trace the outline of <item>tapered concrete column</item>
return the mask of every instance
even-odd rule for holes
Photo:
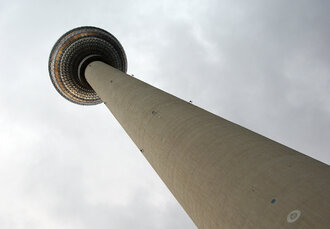
[[[49,58],[49,71],[52,82],[59,93],[69,101],[83,105],[92,105],[104,102],[182,206],[199,228],[214,229],[236,229],[240,228],[257,229],[328,229],[330,224],[330,167],[318,161],[195,106],[126,74],[127,64],[125,52],[117,39],[109,33],[101,29],[93,27],[79,27],[64,34],[54,45]]]
[[[86,69],[85,75],[88,82],[128,134],[188,214],[199,228],[263,228],[268,229],[291,228],[307,229],[316,228],[328,228],[330,224],[329,218],[330,214],[330,171],[329,166],[217,116],[128,75],[108,65],[98,61],[90,63]]]

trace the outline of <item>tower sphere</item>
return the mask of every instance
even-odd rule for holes
[[[73,29],[61,36],[54,46],[50,54],[49,61],[49,72],[51,80],[56,89],[63,97],[72,102],[83,105],[93,105],[101,103],[102,101],[86,81],[84,74],[86,66],[93,61],[101,61],[124,72],[127,72],[127,62],[125,53],[123,48],[117,39],[111,34],[104,30],[94,27],[86,26]]]

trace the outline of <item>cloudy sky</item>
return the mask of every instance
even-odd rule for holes
[[[110,228],[166,229],[171,228],[196,228],[193,223],[114,118],[103,104],[91,107],[80,106],[64,100],[52,86],[48,73],[48,58],[52,46],[63,33],[77,26],[88,25],[100,27],[114,34],[122,44],[128,57],[128,72],[140,79],[186,100],[192,100],[194,104],[288,146],[325,163],[330,164],[330,19],[329,14],[330,4],[328,0],[255,0],[247,1],[225,0],[183,0],[179,1],[125,0],[118,1],[102,0],[57,1],[41,0],[1,0],[0,5],[0,164],[0,229]]]

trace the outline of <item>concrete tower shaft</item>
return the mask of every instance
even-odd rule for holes
[[[112,67],[104,61],[94,60],[95,56],[100,54],[89,53],[86,57],[81,59],[83,63],[88,60],[84,65],[84,76],[89,86],[106,105],[128,134],[188,214],[199,228],[230,228],[234,229],[241,228],[261,229],[295,228],[306,229],[315,228],[326,229],[330,224],[330,170],[329,166],[224,119],[180,99],[124,73],[120,68]],[[56,68],[50,68],[52,74],[56,77]],[[79,78],[79,76],[69,74],[66,76]]]
[[[199,228],[267,228],[271,229],[286,228],[326,228],[330,222],[328,216],[330,212],[329,202],[330,174],[329,166],[244,128],[219,117],[117,70],[101,62],[92,62],[86,69],[86,76],[87,80],[138,147],[173,194]]]

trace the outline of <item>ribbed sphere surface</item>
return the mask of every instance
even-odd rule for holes
[[[64,34],[55,44],[51,52],[49,60],[49,72],[52,83],[60,94],[65,98],[72,102],[83,105],[94,105],[102,102],[93,89],[87,84],[81,81],[78,76],[79,66],[86,57],[91,56],[97,56],[98,59],[124,72],[127,72],[127,62],[125,53],[119,41],[112,35],[106,31],[95,27],[78,27]]]

